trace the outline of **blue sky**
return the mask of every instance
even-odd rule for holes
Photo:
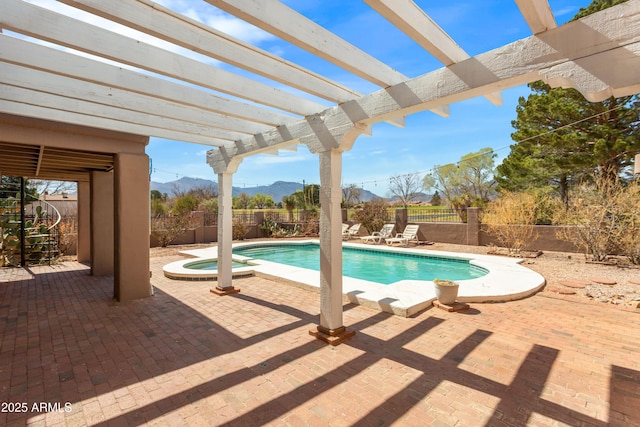
[[[529,94],[528,87],[524,86],[503,91],[503,106],[496,107],[484,98],[477,98],[450,105],[451,117],[443,118],[430,112],[419,113],[406,118],[406,127],[400,128],[384,123],[374,125],[372,137],[361,136],[343,157],[343,185],[356,184],[381,196],[387,196],[390,176],[417,172],[423,175],[437,165],[456,162],[464,155],[486,147],[492,147],[497,154],[496,165],[509,153],[510,137],[518,98]],[[415,77],[442,67],[440,63],[360,0],[283,0],[286,4],[409,77]],[[429,0],[413,0],[428,14],[471,56],[496,48],[516,40],[530,36],[530,31],[513,0],[436,2]],[[380,88],[215,8],[200,0],[154,0],[165,6],[182,13],[366,94]],[[318,160],[305,147],[299,146],[296,152],[281,151],[279,156],[258,155],[245,159],[234,176],[234,185],[240,187],[266,185],[276,181],[319,183]],[[169,182],[185,176],[216,180],[214,172],[206,163],[206,151],[212,147],[152,138],[146,150],[152,161],[152,181]],[[582,8],[589,4],[591,0],[551,0],[550,4],[559,25],[571,19]],[[28,0],[34,3],[59,10],[66,6],[51,0]],[[227,69],[234,69],[227,64],[211,61],[214,65]],[[113,30],[128,32],[110,24]],[[329,106],[325,100],[313,99]],[[281,87],[280,83],[266,82]],[[164,46],[177,51],[177,47]]]

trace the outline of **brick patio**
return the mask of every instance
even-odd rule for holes
[[[345,305],[345,326],[357,331],[356,337],[337,347],[327,346],[307,334],[318,324],[319,294],[257,278],[238,279],[239,294],[221,297],[209,293],[209,282],[172,281],[162,276],[161,266],[180,257],[152,258],[154,297],[122,304],[112,302],[112,279],[91,277],[88,268],[78,263],[0,270],[0,403],[0,425],[202,425],[418,426],[640,426],[640,315],[609,306],[567,300],[545,293],[520,301],[498,304],[471,304],[471,309],[455,314],[432,308],[413,318],[402,318],[354,305]]]

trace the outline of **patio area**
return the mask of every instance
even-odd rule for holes
[[[557,426],[640,426],[640,315],[608,305],[568,300],[546,291],[524,300],[495,304],[472,304],[470,310],[452,314],[434,308],[408,319],[345,303],[345,326],[358,332],[354,338],[334,348],[308,335],[318,324],[320,294],[254,277],[233,281],[242,293],[220,297],[209,293],[210,283],[175,281],[163,277],[162,266],[181,257],[151,257],[155,296],[126,303],[113,302],[113,278],[91,277],[87,266],[71,262],[53,266],[0,270],[0,396],[2,425],[217,425],[314,425]]]

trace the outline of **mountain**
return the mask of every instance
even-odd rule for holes
[[[150,186],[151,191],[156,190],[163,194],[166,193],[169,197],[173,196],[176,191],[181,192],[186,192],[194,188],[212,186],[217,193],[217,182],[209,180],[197,178],[184,177],[177,180],[164,183],[162,183],[151,181]]]
[[[298,190],[302,190],[302,184],[294,182],[277,181],[272,184],[247,188],[237,187],[232,187],[232,195],[237,196],[243,192],[250,196],[258,194],[264,194],[272,197],[276,203],[281,202],[283,197],[291,194]],[[170,196],[174,195],[175,191],[184,192],[197,187],[203,187],[212,186],[215,191],[217,191],[217,182],[209,180],[196,178],[184,177],[177,180],[164,183],[151,181],[150,186],[151,190],[156,190],[161,193],[165,193]],[[379,196],[367,190],[362,190],[361,197],[361,201],[368,201]]]
[[[271,197],[277,203],[281,202],[283,197],[291,194],[298,190],[303,190],[303,184],[293,182],[278,181],[266,186],[259,186],[247,188],[240,188],[234,187],[232,192],[233,196],[236,196],[243,192],[250,196],[254,196],[257,194],[263,194]]]

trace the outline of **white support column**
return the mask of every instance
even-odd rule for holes
[[[319,152],[320,180],[320,202],[321,206],[320,217],[320,303],[321,307],[320,322],[317,331],[311,330],[310,334],[332,345],[336,345],[353,336],[355,331],[348,330],[343,326],[342,293],[342,239],[341,226],[342,222],[341,209],[342,191],[341,187],[342,151],[335,149]]]
[[[218,252],[218,270],[217,285],[211,289],[211,292],[220,295],[225,295],[240,292],[240,289],[234,288],[232,282],[232,239],[233,241],[232,228],[233,224],[232,217],[232,172],[225,172],[223,173],[218,173],[218,217],[217,230],[218,240],[217,244]]]

